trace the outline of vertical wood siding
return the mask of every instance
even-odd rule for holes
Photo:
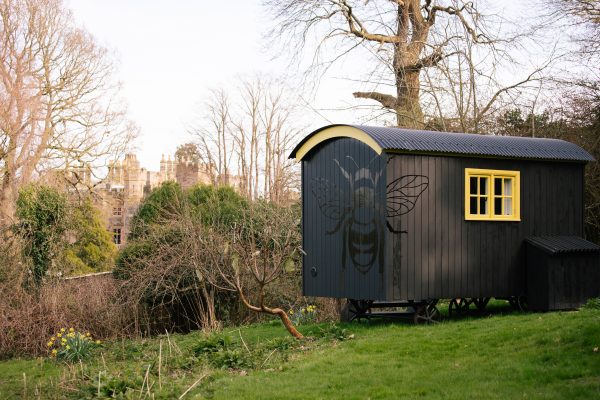
[[[388,264],[393,270],[393,278],[387,283],[393,288],[388,288],[394,300],[418,300],[431,298],[478,297],[502,297],[525,294],[525,238],[529,236],[562,235],[583,235],[582,207],[583,165],[566,163],[409,155],[389,155],[387,179],[389,183],[401,175],[420,174],[429,177],[429,186],[418,201],[413,211],[399,218],[401,229],[409,232],[401,235],[388,234],[389,257]],[[521,222],[476,221],[464,221],[464,172],[465,168],[520,170]]]
[[[387,297],[385,283],[393,280],[392,272],[386,265],[385,260],[378,256],[376,261],[366,272],[362,272],[353,266],[349,251],[350,244],[365,248],[374,244],[373,240],[366,241],[348,234],[355,220],[371,221],[361,228],[368,229],[379,226],[381,233],[377,239],[379,245],[389,253],[389,249],[385,248],[386,230],[385,223],[386,155],[379,156],[369,147],[355,140],[346,137],[325,142],[314,149],[302,160],[303,247],[305,252],[303,259],[303,294],[309,296],[342,297],[358,299],[383,299]],[[376,188],[375,200],[383,212],[372,212],[363,208],[354,207],[353,200],[354,193],[348,179],[343,174],[334,160],[338,161],[343,168],[355,179],[359,170],[364,167],[361,177],[367,169],[372,176],[381,172],[380,183]],[[332,218],[333,209],[339,211],[340,218]],[[321,189],[321,199],[318,198],[316,185]],[[354,191],[366,186],[356,183]],[[311,274],[312,267],[318,271],[316,277]],[[378,268],[381,260],[383,272]],[[345,266],[342,260],[345,254],[346,260]],[[359,229],[358,225],[354,225],[354,229]]]

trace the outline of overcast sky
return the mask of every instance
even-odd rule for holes
[[[123,94],[129,105],[130,117],[141,129],[141,136],[136,145],[136,151],[144,167],[154,170],[158,168],[161,154],[173,154],[177,146],[189,140],[186,127],[202,114],[202,103],[207,99],[209,88],[229,87],[239,76],[259,73],[277,76],[288,73],[288,61],[284,59],[272,60],[273,48],[265,52],[264,35],[269,25],[268,17],[259,0],[231,0],[226,2],[187,0],[160,1],[156,0],[65,0],[73,11],[77,22],[87,29],[103,45],[113,51],[119,66],[118,78],[123,84]],[[302,126],[313,129],[331,122],[357,123],[360,113],[327,111],[322,109],[344,108],[355,103],[350,93],[361,87],[342,79],[334,79],[331,74],[322,81],[317,93],[308,98],[311,108],[320,110],[319,115],[308,109],[302,115]],[[498,11],[513,14],[522,12],[524,3],[530,8],[530,2],[511,1],[509,8],[505,3],[495,4]],[[360,57],[336,64],[337,71],[361,71]]]
[[[262,36],[265,30],[266,15],[257,0],[218,2],[183,0],[172,1],[142,0],[68,0],[77,20],[102,44],[115,52],[119,65],[119,78],[124,84],[123,94],[129,104],[130,116],[140,126],[142,135],[137,144],[137,153],[144,167],[157,170],[161,154],[173,154],[177,146],[187,140],[186,127],[198,113],[202,103],[206,98],[208,89],[227,85],[239,75],[258,73],[283,74],[287,65],[284,61],[272,61],[270,56],[263,51]],[[314,125],[319,126],[328,122],[314,115]]]

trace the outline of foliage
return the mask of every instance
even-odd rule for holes
[[[193,216],[201,221],[203,225],[207,226],[212,225],[221,225],[231,227],[236,223],[240,222],[243,216],[243,212],[248,206],[248,201],[240,195],[230,186],[197,185],[187,193],[187,198],[193,211]]]
[[[74,207],[70,223],[74,242],[65,249],[62,268],[70,275],[74,275],[92,272],[108,271],[114,267],[115,259],[117,252],[117,246],[113,243],[111,235],[107,230],[101,218],[99,210],[95,208],[89,199],[85,199],[81,204]]]
[[[90,199],[85,199],[80,203],[71,202],[64,194],[57,189],[42,185],[31,185],[21,189],[17,203],[16,215],[18,222],[15,227],[15,231],[24,243],[24,256],[31,261],[31,278],[37,287],[52,266],[56,274],[71,275],[109,270],[113,267],[116,254],[116,247],[113,243],[110,233],[105,228],[99,212],[93,205]]]
[[[131,305],[143,305],[150,313],[159,312],[167,315],[168,326],[182,331],[199,328],[214,329],[218,324],[216,313],[231,320],[235,320],[239,309],[228,292],[219,290],[208,284],[203,275],[199,263],[202,257],[197,248],[197,238],[207,226],[217,225],[231,227],[239,222],[247,202],[231,188],[226,186],[216,187],[199,185],[184,192],[176,182],[166,182],[155,190],[143,201],[133,219],[130,241],[119,253],[113,275],[124,282],[123,299]],[[156,326],[164,332],[164,326]]]
[[[128,238],[130,241],[147,236],[152,225],[159,224],[166,219],[180,211],[184,200],[183,192],[179,184],[172,181],[168,181],[152,191],[146,199],[139,206],[131,222],[131,230]]]
[[[62,328],[50,338],[47,344],[49,355],[59,361],[64,361],[72,363],[77,361],[81,361],[90,358],[92,349],[102,343],[98,340],[95,341],[89,332],[84,333],[77,331],[73,328]]]
[[[195,347],[193,349],[194,353],[199,356],[205,354],[217,352],[220,350],[230,347],[233,342],[231,336],[227,335],[213,333],[199,340]]]
[[[39,186],[31,185],[21,189],[18,196],[16,214],[19,222],[16,228],[17,233],[25,240],[24,256],[31,259],[31,277],[35,285],[39,286],[54,260],[61,251],[64,245],[64,234],[68,228],[67,209],[67,198],[57,190],[46,186]]]
[[[600,298],[592,298],[588,300],[584,306],[585,309],[593,309],[600,310]]]

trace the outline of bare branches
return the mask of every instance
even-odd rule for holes
[[[293,124],[294,104],[290,101],[291,91],[279,82],[259,77],[243,81],[235,94],[236,101],[231,101],[224,91],[213,91],[207,107],[209,111],[208,115],[189,131],[198,138],[201,159],[214,167],[216,174],[212,182],[220,184],[228,184],[235,187],[249,199],[265,198],[276,203],[286,203],[296,199],[298,187],[298,172],[296,164],[287,157],[296,142],[299,131]]]
[[[94,167],[106,165],[108,159],[123,152],[136,130],[126,123],[123,104],[119,104],[117,96],[119,85],[112,80],[113,66],[105,49],[97,45],[89,34],[74,26],[71,13],[66,10],[61,0],[0,0],[0,136],[0,172],[2,176],[0,187],[0,203],[3,211],[9,209],[19,186],[31,180],[44,169],[77,166],[88,164]]]

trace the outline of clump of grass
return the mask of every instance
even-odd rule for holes
[[[584,304],[583,308],[585,309],[589,309],[596,310],[600,309],[600,298],[591,298]]]
[[[101,344],[99,340],[95,341],[89,332],[84,333],[77,331],[72,327],[67,330],[66,328],[61,328],[60,331],[54,334],[47,343],[48,350],[51,357],[54,357],[58,361],[63,361],[71,363],[88,359],[91,355],[92,349]]]

